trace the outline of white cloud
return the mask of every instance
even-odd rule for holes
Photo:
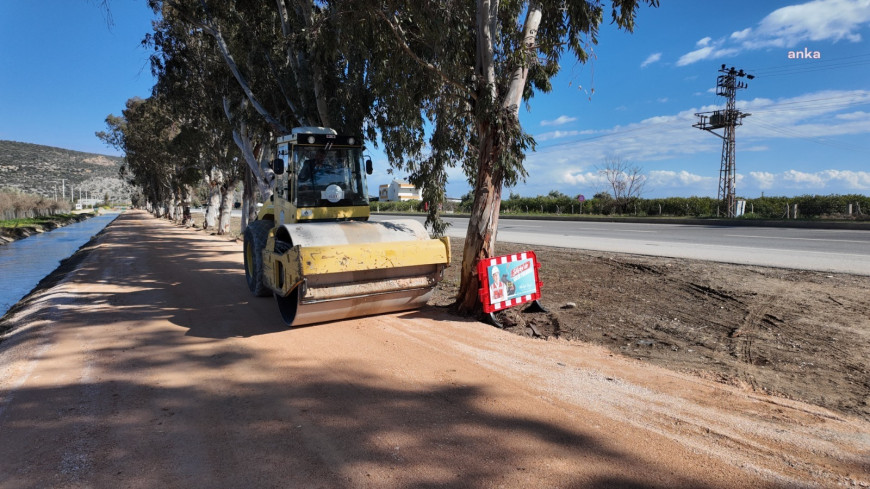
[[[776,175],[772,173],[768,172],[750,172],[750,177],[754,180],[757,187],[763,190],[772,188],[774,184],[776,179]]]
[[[870,172],[831,169],[814,172],[807,172],[791,169],[779,173],[761,172],[749,172],[755,186],[762,190],[774,188],[786,188],[813,191],[823,191],[830,186],[838,186],[854,191],[865,191],[870,190]]]
[[[647,185],[653,185],[661,187],[694,186],[700,184],[707,184],[715,182],[713,177],[697,175],[684,170],[678,172],[666,170],[649,171]]]
[[[641,63],[640,67],[643,68],[653,63],[658,62],[661,58],[663,53],[659,52],[658,53],[654,53],[650,55]]]
[[[725,46],[725,39],[713,41],[709,36],[696,42],[696,49],[681,56],[677,62],[677,66],[683,66],[703,60],[720,58],[736,54],[743,50],[748,50],[775,47],[783,48],[798,47],[800,43],[825,41],[834,42],[845,40],[851,42],[858,42],[862,39],[859,31],[870,22],[870,0],[815,0],[801,4],[783,7],[775,10],[766,16],[755,26],[732,32],[728,39],[733,45]]]
[[[862,111],[857,111],[849,113],[843,114],[839,114],[835,116],[837,119],[846,120],[861,120],[870,119],[870,113]]]
[[[539,134],[534,136],[536,142],[540,142],[567,137],[575,136],[580,135],[584,133],[584,131],[573,130],[569,131],[561,131],[557,130]]]
[[[834,136],[840,136],[870,133],[870,127],[864,112],[856,111],[841,114],[837,113],[848,108],[870,103],[870,90],[837,91],[829,90],[776,101],[764,98],[759,98],[737,104],[740,109],[753,115],[744,120],[744,126],[738,129],[738,137],[744,133],[750,138],[796,138],[820,141],[824,143],[838,144],[827,139]]]
[[[541,126],[557,126],[566,124],[577,120],[577,118],[564,115],[562,115],[557,118],[553,120],[542,120],[540,123]]]
[[[546,135],[549,139],[570,134],[575,138],[550,142],[536,134],[539,145],[536,152],[527,154],[528,185],[542,187],[544,194],[556,185],[573,186],[578,190],[596,189],[598,176],[593,169],[608,157],[617,154],[626,160],[656,171],[649,173],[648,193],[654,193],[657,188],[668,188],[691,195],[715,195],[720,160],[721,140],[691,126],[698,120],[694,113],[723,109],[721,105],[707,105],[652,117],[626,125],[594,130],[585,130],[575,134],[569,131],[555,131]],[[754,152],[756,162],[768,157],[776,159],[778,155],[770,149],[774,141],[784,139],[815,148],[818,143],[852,145],[839,137],[856,134],[870,135],[870,125],[853,109],[870,103],[870,90],[822,91],[784,99],[757,98],[737,104],[740,110],[752,113],[737,130],[738,166],[742,160],[739,155]],[[802,177],[795,174],[766,174],[763,170],[746,175],[746,184],[755,188],[781,188],[798,185]],[[821,175],[822,180],[857,189],[868,179],[867,174],[853,172]],[[703,153],[704,169],[682,170],[658,166],[655,161],[688,161]],[[754,163],[754,169],[765,170]]]
[[[779,175],[783,180],[802,187],[810,186],[817,187],[824,187],[824,180],[819,173],[807,173],[794,170],[789,170]]]
[[[698,49],[685,54],[679,58],[677,62],[677,66],[684,66],[710,57],[714,50],[713,47],[708,46],[703,48]]]
[[[863,24],[870,22],[870,0],[815,0],[802,4],[783,7],[774,11],[764,18],[754,30],[748,34],[744,43],[746,47],[751,48],[772,46],[777,47],[790,47],[804,41],[819,41],[826,40],[835,42],[845,39],[852,42],[860,41],[861,37],[858,31]]]
[[[736,31],[731,34],[730,38],[737,41],[745,39],[751,32],[752,30],[751,28],[747,28],[740,31]]]
[[[586,171],[585,173],[581,170],[570,170],[563,173],[561,181],[570,185],[581,186],[591,186],[596,187],[606,183],[606,178],[597,172]]]
[[[683,66],[707,59],[726,57],[737,53],[740,50],[733,48],[722,48],[724,40],[711,41],[708,36],[697,43],[698,46],[702,46],[695,50],[685,54],[678,59],[677,66]]]

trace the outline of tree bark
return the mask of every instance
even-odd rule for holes
[[[193,221],[190,209],[190,200],[191,189],[189,186],[185,185],[182,190],[182,225],[187,226],[192,226]]]
[[[222,178],[222,174],[220,170],[215,168],[211,170],[210,175],[207,176],[206,181],[209,186],[209,199],[206,210],[205,217],[204,229],[210,229],[215,227],[216,223],[216,219],[218,215],[221,201],[220,185],[220,181]]]
[[[235,180],[230,180],[226,184],[221,186],[221,204],[218,230],[217,235],[226,235],[230,233],[231,218],[234,201],[234,188],[236,183]]]
[[[502,189],[501,174],[493,171],[494,153],[494,136],[492,127],[485,123],[478,130],[480,136],[478,170],[475,186],[475,194],[464,244],[460,288],[457,299],[457,311],[463,314],[473,314],[481,312],[481,305],[479,295],[480,282],[477,273],[477,265],[480,260],[494,256]]]
[[[249,222],[256,219],[256,198],[254,190],[254,179],[251,171],[249,167],[246,167],[244,175],[243,190],[242,213],[241,220],[240,233],[244,233]],[[252,215],[252,209],[254,209],[253,216]]]
[[[523,61],[514,71],[508,91],[502,105],[503,108],[512,110],[515,116],[518,116],[519,107],[529,74],[529,67],[536,62],[536,38],[542,15],[541,6],[536,2],[531,2],[529,6],[524,25],[524,46],[525,52],[522,57]]]
[[[226,116],[232,128],[233,139],[237,147],[239,148],[248,167],[253,173],[256,184],[260,192],[261,199],[264,201],[272,194],[271,184],[261,166],[255,153],[255,149],[251,136],[248,132],[246,123],[242,120],[234,121],[230,107],[230,103],[228,99],[224,98],[223,103]],[[244,99],[241,105],[248,103]],[[263,154],[262,147],[260,153]]]
[[[168,206],[168,212],[167,212],[169,220],[173,221],[176,220],[176,213],[178,206],[177,199],[173,192],[173,195],[170,200]]]
[[[497,143],[500,128],[494,125],[503,123],[501,118],[489,113],[490,120],[478,122],[478,170],[475,186],[475,195],[464,245],[460,285],[456,305],[458,312],[465,314],[481,313],[481,304],[479,296],[480,281],[477,272],[478,261],[494,256],[504,174],[495,165],[506,145]],[[478,0],[477,70],[482,84],[479,88],[480,100],[488,98],[495,104],[497,95],[495,79],[493,41],[497,0]],[[506,95],[497,105],[500,109],[509,113],[509,117],[517,118],[519,105],[528,77],[530,63],[534,62],[536,34],[541,20],[541,8],[535,1],[529,5],[524,24],[524,61],[514,70]]]

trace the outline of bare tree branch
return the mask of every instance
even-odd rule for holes
[[[642,195],[647,179],[643,173],[643,169],[637,165],[633,165],[619,157],[608,157],[600,168],[598,166],[598,172],[604,179],[609,188],[608,193],[612,193],[614,200],[613,204],[616,210],[622,212],[629,201]]]
[[[251,170],[254,176],[260,192],[262,200],[266,200],[271,194],[271,188],[254,152],[254,145],[249,134],[247,134],[247,127],[243,120],[234,120],[230,106],[230,102],[228,98],[224,96],[223,101],[224,110],[227,118],[232,128],[233,139],[240,150],[247,165]],[[243,108],[248,101],[243,99],[242,104]]]

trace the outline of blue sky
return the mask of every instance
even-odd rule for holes
[[[603,188],[597,169],[608,158],[619,158],[641,167],[648,178],[644,197],[716,195],[720,167],[721,139],[693,127],[694,113],[719,108],[724,101],[712,92],[720,64],[738,67],[758,76],[738,93],[738,108],[751,114],[737,130],[737,192],[739,196],[851,193],[870,194],[870,0],[761,1],[699,2],[664,0],[658,9],[641,8],[633,35],[604,26],[589,63],[582,65],[567,57],[550,94],[538,94],[531,100],[531,110],[521,109],[521,123],[538,140],[538,150],[527,157],[528,180],[510,191],[529,197],[555,190],[571,195],[591,195]],[[115,155],[93,136],[109,113],[120,114],[128,97],[148,97],[153,81],[141,39],[150,29],[151,14],[142,0],[113,0],[111,29],[101,11],[89,0],[0,1],[0,138]],[[459,197],[469,189],[459,169],[452,171],[447,195]],[[369,180],[372,187],[388,181],[383,154],[371,154],[380,170]],[[788,52],[806,50],[819,52],[820,59],[789,59]]]

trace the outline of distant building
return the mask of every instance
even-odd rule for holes
[[[422,200],[421,189],[417,189],[414,185],[404,181],[394,180],[389,184],[381,185],[379,187],[379,201],[397,201],[418,200]]]
[[[98,205],[103,204],[103,199],[89,198],[82,198],[78,200],[80,204],[86,207],[94,207]]]

